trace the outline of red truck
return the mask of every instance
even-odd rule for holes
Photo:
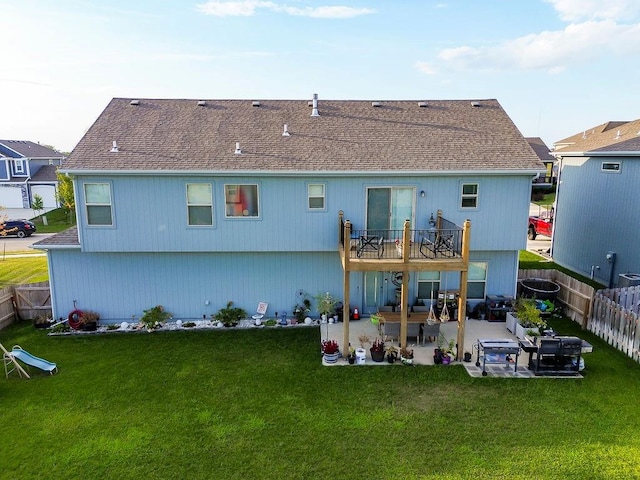
[[[550,210],[544,210],[537,216],[529,216],[528,229],[528,239],[535,240],[537,235],[543,235],[548,237],[552,237],[553,221],[554,211],[552,207]]]

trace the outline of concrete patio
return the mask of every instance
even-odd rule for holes
[[[475,364],[477,351],[472,346],[480,338],[506,338],[516,340],[516,336],[507,331],[505,322],[491,322],[484,320],[467,319],[465,325],[465,338],[463,352],[469,352],[473,354],[472,364]],[[349,333],[350,343],[353,348],[360,348],[360,343],[358,339],[363,334],[368,336],[372,341],[379,336],[377,325],[372,324],[368,317],[349,322]],[[414,350],[414,365],[434,365],[433,354],[437,345],[436,341],[427,342],[423,344],[422,339],[417,344],[415,338],[410,338],[406,345]],[[342,348],[342,344],[344,323],[320,324],[321,338],[336,339]],[[458,321],[450,321],[441,324],[440,331],[448,341],[457,338]],[[386,362],[373,362],[368,351],[369,345],[365,347],[367,351],[366,365],[390,365]],[[393,345],[399,348],[399,341],[386,341],[385,346]],[[346,358],[340,358],[336,365],[348,365]],[[519,365],[525,365],[526,361],[521,355]]]

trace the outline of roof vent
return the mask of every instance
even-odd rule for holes
[[[241,154],[242,152],[240,148],[240,143],[238,142],[236,142],[235,147],[235,154]]]
[[[308,101],[308,106],[311,107],[313,106],[313,101],[309,100],[311,101]]]
[[[620,130],[617,130],[617,133],[615,139],[619,139],[621,137],[621,133]]]
[[[118,153],[119,151],[117,144],[118,143],[114,140],[112,144],[112,147],[110,151],[112,153]]]
[[[252,104],[253,107],[259,107],[261,106],[261,102],[259,101],[253,101]]]
[[[318,94],[313,94],[312,109],[311,117],[316,117],[320,116],[319,112],[318,111]]]
[[[200,106],[206,106],[206,102],[205,100],[201,100],[197,102],[197,105]]]
[[[381,107],[381,103],[379,102],[374,101],[373,103],[372,101],[372,107]]]
[[[136,99],[134,99],[130,101],[130,105],[136,106],[140,104],[140,101]]]
[[[290,134],[288,130],[288,124],[284,124],[282,136],[286,136],[286,137],[290,136]]]
[[[586,139],[587,138],[586,131],[584,131],[582,137],[582,139]]]
[[[418,105],[420,108],[426,108],[428,107],[428,103],[426,102],[419,102]]]
[[[472,101],[471,104],[472,107],[480,107],[480,103],[476,101]]]

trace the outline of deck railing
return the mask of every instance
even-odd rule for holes
[[[345,221],[341,216],[339,242],[350,259],[396,259],[404,257],[405,230],[401,229],[354,229],[349,221]],[[452,222],[440,217],[435,227],[427,229],[407,229],[407,236],[409,243],[408,258],[421,260],[436,259],[459,258],[462,254],[462,239],[463,229]],[[344,241],[349,234],[349,242]]]

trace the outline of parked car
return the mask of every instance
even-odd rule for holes
[[[553,209],[542,212],[537,216],[529,216],[528,229],[528,240],[535,240],[537,235],[543,235],[548,237],[552,237],[553,223]]]
[[[18,220],[8,220],[0,224],[0,236],[16,236],[20,238],[27,237],[31,235],[36,232],[36,227],[34,223],[28,220],[22,219]]]

